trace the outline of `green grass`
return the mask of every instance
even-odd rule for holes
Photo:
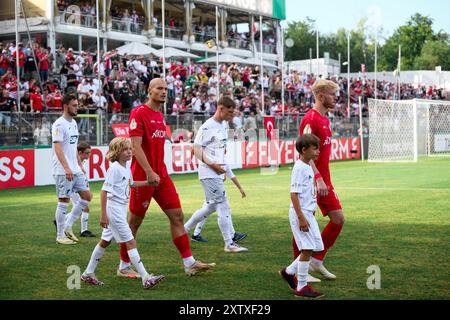
[[[153,201],[138,235],[138,249],[148,270],[166,275],[167,280],[153,290],[143,291],[140,282],[116,277],[115,270],[119,256],[118,245],[110,245],[95,274],[107,284],[97,288],[82,284],[80,290],[69,290],[66,285],[68,265],[77,265],[84,270],[98,238],[82,238],[81,243],[74,246],[55,245],[53,220],[56,203],[54,186],[6,190],[0,190],[0,299],[239,299],[295,299],[276,271],[291,262],[291,234],[288,220],[290,167],[282,167],[276,175],[261,175],[259,169],[234,171],[249,195],[244,200],[229,180],[226,184],[236,230],[250,235],[242,242],[250,251],[244,254],[225,254],[216,214],[207,222],[203,235],[210,241],[206,244],[192,243],[192,250],[195,257],[206,262],[216,262],[218,267],[214,271],[190,278],[185,276],[178,253],[171,241],[168,220]],[[336,281],[323,281],[314,287],[326,293],[326,299],[450,299],[450,159],[442,158],[437,159],[421,158],[417,164],[375,164],[356,161],[331,163],[331,168],[334,184],[343,205],[346,221],[342,234],[327,256],[326,266],[339,277]],[[196,175],[173,176],[187,218],[203,204],[203,193]],[[102,183],[92,183],[91,187],[95,197],[91,205],[90,229],[99,235],[99,190]],[[381,290],[367,290],[367,267],[377,264],[381,270]],[[318,214],[321,229],[329,220]],[[79,224],[78,220],[73,229],[78,232]]]

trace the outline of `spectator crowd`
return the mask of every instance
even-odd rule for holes
[[[286,73],[283,81],[279,70],[265,70],[261,79],[259,66],[254,67],[235,64],[221,64],[217,73],[215,65],[173,59],[164,65],[159,59],[152,60],[141,56],[121,56],[114,50],[107,52],[100,51],[100,59],[97,59],[96,52],[76,52],[71,48],[58,47],[53,55],[50,48],[41,46],[37,43],[24,44],[20,43],[0,43],[0,123],[7,127],[11,126],[11,114],[20,111],[27,113],[62,112],[61,97],[66,92],[76,93],[79,99],[80,114],[97,114],[104,116],[106,111],[112,114],[110,124],[122,122],[121,114],[126,114],[147,99],[147,85],[154,77],[162,77],[165,67],[168,92],[167,115],[174,116],[186,114],[213,114],[216,108],[217,84],[220,84],[220,94],[232,96],[238,105],[233,126],[248,129],[256,126],[254,118],[259,119],[265,115],[280,116],[283,112],[294,117],[306,113],[313,105],[314,99],[310,88],[316,80],[316,76],[292,70]],[[363,116],[368,112],[367,99],[375,96],[374,81],[361,78],[350,79],[350,111],[347,107],[347,79],[339,76],[329,77],[340,86],[334,117],[351,117],[359,115],[358,100],[361,96],[363,103]],[[427,99],[444,99],[442,90],[436,87],[417,86],[412,84],[401,84],[400,99],[422,98]],[[396,83],[377,81],[377,95],[379,99],[398,99]],[[19,82],[16,78],[16,49],[19,53]],[[283,84],[285,88],[285,105],[282,107],[281,98]],[[90,130],[82,122],[79,129],[82,133]],[[16,96],[20,94],[20,107],[16,105]],[[35,126],[42,125],[44,119],[41,116]],[[265,96],[263,105],[261,99],[261,89]]]

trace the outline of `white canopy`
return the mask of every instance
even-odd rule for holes
[[[260,66],[261,62],[259,58],[255,57],[250,58],[246,59],[247,63],[251,65],[256,65]],[[277,66],[268,62],[263,60],[263,66],[265,67],[274,68],[278,68]]]
[[[156,51],[155,55],[159,57],[163,57],[163,52],[165,52],[165,57],[168,58],[176,57],[195,58],[199,58],[199,56],[192,54],[188,52],[171,47],[166,47],[164,51],[162,50],[164,49],[160,49]]]
[[[220,55],[219,56],[219,63],[231,63],[244,64],[248,64],[248,62],[244,59],[228,54],[222,54]],[[216,61],[216,57],[215,55],[211,57],[206,59],[201,60],[198,62],[205,63],[215,63]]]
[[[127,55],[125,54],[132,55],[145,55],[152,54],[156,55],[159,51],[155,49],[142,43],[136,42],[132,42],[130,43],[117,48],[116,49],[120,55]]]

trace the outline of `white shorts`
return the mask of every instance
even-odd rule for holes
[[[224,183],[223,179],[219,178],[208,178],[200,180],[204,191],[205,196],[205,200],[207,204],[221,203],[225,201],[226,201],[226,192],[224,187]]]
[[[102,240],[109,242],[114,239],[117,243],[125,243],[130,241],[134,239],[132,232],[127,221],[127,204],[122,204],[109,200],[107,202],[107,215],[109,222],[108,228],[103,230],[101,237]]]
[[[68,181],[65,175],[54,175],[57,197],[60,198],[69,198],[72,193],[77,193],[81,191],[89,191],[89,183],[86,177],[83,172],[78,172],[80,173],[75,174],[72,181]]]
[[[289,214],[289,218],[291,227],[297,246],[300,251],[302,250],[323,251],[324,247],[319,227],[316,219],[312,212],[308,212],[302,211],[309,224],[309,231],[305,232],[301,231],[299,227],[299,221],[294,208],[290,208]]]

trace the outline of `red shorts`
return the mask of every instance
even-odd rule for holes
[[[338,197],[332,185],[328,185],[328,189],[329,191],[327,196],[318,196],[317,201],[319,208],[320,208],[323,215],[324,216],[328,215],[329,212],[338,210],[342,210],[342,207]]]
[[[169,175],[164,178],[162,178],[158,186],[154,187],[152,186],[148,186],[137,188],[131,188],[130,201],[129,207],[131,212],[136,215],[140,217],[144,217],[147,211],[153,197],[163,211],[171,209],[177,209],[181,207],[179,196],[173,183]],[[137,178],[136,181],[140,181]]]

